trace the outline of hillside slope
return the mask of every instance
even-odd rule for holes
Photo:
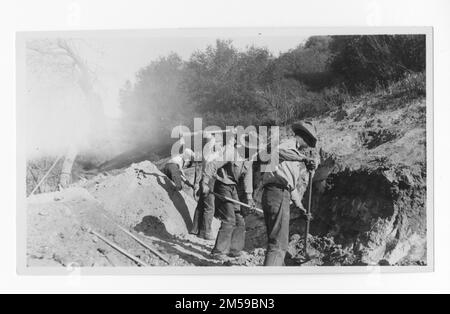
[[[426,263],[426,170],[426,103],[424,99],[417,99],[400,106],[402,99],[384,97],[375,100],[362,100],[355,104],[349,104],[343,109],[347,116],[342,121],[334,121],[330,118],[319,121],[318,125],[323,143],[324,150],[331,154],[330,161],[325,161],[323,170],[319,172],[315,205],[318,220],[314,226],[314,231],[320,234],[330,234],[337,241],[351,248],[361,262],[371,264],[377,263],[396,264]]]

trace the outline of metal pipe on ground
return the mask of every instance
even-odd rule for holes
[[[152,248],[140,239],[125,228],[118,224],[114,219],[110,217],[105,214],[103,214],[103,216],[112,222],[117,227],[122,231],[131,237],[141,245],[169,265],[170,265],[170,263],[168,259],[167,259],[160,253],[154,249]]]
[[[169,265],[170,265],[170,262],[163,256],[160,253],[153,249],[136,236],[124,228],[119,225],[117,225],[119,229],[123,230],[122,231],[130,236],[140,244],[158,257],[162,260]]]
[[[146,267],[150,266],[135,256],[130,253],[129,253],[124,249],[114,243],[101,235],[95,231],[89,228],[87,228],[88,232],[94,235],[107,244],[117,251],[133,261],[140,266]]]

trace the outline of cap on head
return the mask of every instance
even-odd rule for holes
[[[317,141],[317,131],[315,126],[309,121],[298,121],[300,122],[296,122],[292,125],[292,129],[296,136],[300,136],[310,147],[316,147]]]

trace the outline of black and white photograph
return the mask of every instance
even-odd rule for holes
[[[363,272],[379,266],[382,271],[429,271],[433,269],[432,179],[431,88],[432,29],[428,28],[403,29],[381,32],[370,28],[340,32],[294,28],[272,28],[212,29],[54,32],[30,32],[17,34],[18,124],[18,145],[23,154],[18,167],[18,181],[23,183],[23,202],[19,204],[18,228],[24,245],[18,245],[20,271],[36,274],[78,268],[89,273],[106,270],[113,275],[115,269],[156,273],[187,272],[321,272]]]

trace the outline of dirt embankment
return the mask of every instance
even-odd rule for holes
[[[321,127],[322,137],[339,140],[342,133],[354,136],[353,150],[349,148],[346,154],[340,153],[341,147],[335,146],[332,158],[335,167],[329,167],[330,172],[325,181],[319,182],[315,202],[318,218],[314,226],[315,232],[319,235],[325,234],[330,235],[339,243],[352,250],[359,262],[366,264],[398,265],[409,264],[426,264],[427,243],[426,208],[426,103],[424,99],[419,99],[401,106],[389,107],[389,102],[382,98],[376,102],[351,104],[347,105],[348,117],[336,124],[336,128]]]
[[[393,108],[388,107],[384,98],[380,98],[377,102],[372,99],[348,104],[341,110],[340,118],[328,117],[314,121],[318,127],[323,151],[322,162],[314,177],[313,196],[313,212],[315,219],[312,223],[311,247],[318,258],[309,263],[316,265],[421,265],[427,264],[426,191],[426,112],[424,99]],[[291,237],[290,262],[295,265],[299,256],[303,254],[302,236],[304,232],[305,222],[294,213],[291,218]],[[247,249],[253,249],[262,246],[265,242],[265,228],[262,218],[250,217],[248,223]]]

